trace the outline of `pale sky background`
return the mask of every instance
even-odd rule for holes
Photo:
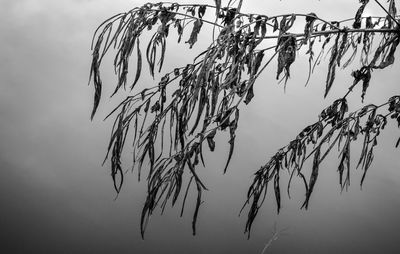
[[[250,241],[243,233],[246,217],[237,217],[254,172],[306,125],[315,121],[319,112],[346,91],[351,81],[349,75],[351,68],[338,75],[330,96],[324,101],[323,92],[327,68],[326,61],[318,67],[308,86],[303,87],[307,76],[307,59],[300,57],[292,66],[292,76],[285,94],[275,80],[276,64],[271,65],[256,83],[255,90],[256,95],[250,105],[242,107],[235,153],[227,174],[222,176],[222,168],[228,152],[227,134],[218,136],[216,152],[206,154],[207,168],[200,173],[210,190],[204,194],[204,203],[200,208],[197,237],[191,236],[191,219],[195,195],[188,201],[187,214],[179,219],[179,207],[167,210],[163,217],[156,213],[151,219],[144,242],[140,237],[139,220],[145,197],[145,182],[137,182],[135,173],[128,173],[122,192],[116,201],[108,166],[100,167],[105,154],[112,121],[101,121],[118,101],[118,98],[108,99],[115,81],[110,64],[102,69],[106,87],[102,103],[93,122],[89,120],[94,87],[87,85],[91,54],[90,47],[91,37],[98,24],[110,16],[143,4],[148,1],[112,0],[0,0],[0,173],[0,252],[9,253],[260,253],[271,235],[272,225],[276,222],[279,228],[288,227],[288,234],[275,241],[267,253],[398,253],[400,210],[400,170],[399,150],[393,147],[400,133],[394,124],[390,124],[379,140],[374,162],[368,174],[362,192],[359,187],[361,170],[352,171],[352,184],[348,192],[340,193],[337,172],[337,159],[332,155],[322,166],[308,212],[300,209],[304,191],[301,187],[290,201],[284,194],[282,212],[278,216],[272,197],[267,201],[255,222]],[[331,20],[353,17],[359,5],[357,0],[282,0],[249,1],[244,1],[243,11],[269,15],[297,12],[305,13],[314,12],[319,16]],[[398,94],[399,62],[385,70],[374,72],[366,98],[366,102],[381,103],[394,94]],[[166,70],[191,59],[186,53],[187,45],[171,45],[167,52]],[[203,32],[194,50],[199,50],[209,42],[211,34]],[[370,15],[383,14],[371,0],[366,12]],[[360,104],[360,90],[356,90],[351,97],[354,108]],[[140,81],[146,83],[152,81],[147,76]],[[358,155],[356,146],[353,159]],[[130,161],[126,160],[126,167],[130,167]]]

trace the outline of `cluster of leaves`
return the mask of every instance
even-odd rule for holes
[[[333,102],[333,104],[323,110],[319,116],[319,120],[303,129],[289,144],[282,148],[263,166],[256,172],[253,182],[250,187],[247,196],[247,200],[243,207],[250,205],[246,227],[246,232],[250,233],[252,224],[267,195],[267,189],[270,182],[272,181],[278,213],[281,206],[281,197],[280,176],[281,170],[287,170],[290,175],[287,191],[290,198],[290,189],[293,176],[296,175],[301,179],[304,184],[306,196],[304,201],[302,207],[308,208],[310,198],[317,180],[320,166],[323,161],[336,144],[339,152],[339,163],[338,167],[339,177],[339,183],[342,189],[347,188],[350,184],[350,144],[363,135],[361,154],[358,160],[357,168],[361,167],[363,173],[360,184],[362,185],[366,175],[367,171],[371,164],[373,159],[373,149],[378,144],[377,139],[380,133],[386,126],[388,119],[395,119],[400,127],[399,106],[400,108],[400,96],[393,96],[387,102],[380,105],[369,104],[354,112],[347,114],[348,108],[346,98],[341,98]],[[308,181],[302,169],[305,162],[309,157],[313,157],[311,172]],[[378,110],[389,104],[389,107],[386,113],[379,113]],[[400,144],[398,139],[396,147]]]
[[[133,146],[133,166],[137,165],[139,180],[143,163],[148,163],[147,184],[147,195],[141,218],[141,232],[143,236],[149,218],[157,207],[164,210],[169,199],[174,206],[182,191],[186,173],[189,178],[183,200],[181,214],[183,213],[187,195],[192,183],[196,185],[197,196],[192,224],[194,234],[203,190],[207,189],[196,171],[200,162],[204,167],[203,145],[207,145],[211,152],[215,149],[214,137],[220,131],[229,130],[229,154],[222,172],[226,172],[233,153],[239,118],[239,107],[242,103],[249,104],[254,96],[253,87],[260,73],[277,57],[277,80],[282,72],[285,85],[290,75],[290,66],[294,63],[297,53],[304,45],[308,45],[310,73],[321,60],[328,45],[330,56],[326,83],[325,96],[329,93],[335,78],[336,66],[341,66],[341,60],[348,51],[353,51],[343,67],[348,66],[356,56],[358,46],[362,44],[361,69],[353,72],[354,81],[347,94],[321,113],[319,121],[303,130],[289,145],[282,149],[264,166],[257,173],[248,193],[247,205],[251,202],[245,231],[250,232],[253,221],[265,197],[268,182],[273,179],[276,201],[280,210],[280,170],[284,167],[291,170],[291,179],[295,172],[303,178],[306,188],[306,200],[302,206],[307,207],[317,178],[319,165],[336,142],[344,140],[339,175],[349,171],[350,144],[361,132],[365,137],[363,152],[359,163],[366,172],[372,160],[372,150],[377,136],[387,117],[375,113],[378,106],[370,105],[346,116],[347,108],[346,97],[358,83],[362,81],[362,98],[368,88],[372,70],[385,68],[394,62],[394,54],[399,41],[398,23],[388,21],[397,15],[392,9],[386,18],[366,18],[365,28],[361,29],[361,14],[368,1],[363,1],[352,28],[340,27],[343,22],[328,22],[319,18],[316,14],[294,14],[269,17],[264,15],[244,14],[240,12],[241,0],[237,8],[221,7],[221,1],[216,1],[216,6],[171,4],[166,3],[148,4],[114,16],[102,23],[96,31],[93,40],[93,55],[90,76],[95,88],[94,104],[91,117],[93,118],[100,102],[102,87],[100,68],[103,58],[111,49],[115,49],[114,68],[118,80],[113,95],[127,86],[131,57],[136,55],[136,73],[129,89],[133,90],[140,79],[143,62],[139,39],[144,32],[156,30],[148,42],[145,56],[151,76],[155,77],[156,70],[161,71],[166,53],[166,45],[172,29],[176,29],[179,43],[189,28],[188,44],[191,49],[196,43],[204,24],[212,25],[218,32],[207,49],[194,58],[192,63],[177,67],[162,76],[157,85],[128,96],[107,116],[116,115],[105,161],[110,157],[111,171],[115,189],[119,193],[123,184],[124,171],[122,161],[126,140],[131,138]],[[304,161],[312,154],[315,158],[311,177],[308,182],[301,171]],[[299,17],[305,17],[303,33],[292,33],[291,29]],[[398,96],[388,102],[393,104],[389,116],[398,115]],[[382,33],[381,40],[377,49],[373,51],[373,39],[376,32]],[[323,40],[318,57],[314,60],[314,42]],[[215,9],[215,21],[208,21],[207,9]],[[326,151],[322,151],[321,146],[329,142],[335,133],[337,136]],[[262,41],[277,40],[274,47],[264,47]],[[315,149],[306,157],[308,143],[314,143]],[[365,126],[360,125],[364,116],[369,117]],[[331,126],[331,130],[324,134],[326,126]],[[347,176],[341,185],[349,183]]]

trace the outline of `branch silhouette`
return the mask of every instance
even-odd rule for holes
[[[242,0],[235,6],[231,0],[225,8],[218,0],[215,5],[164,3],[150,3],[113,16],[102,23],[95,31],[92,42],[92,59],[89,82],[95,89],[91,118],[95,117],[102,95],[102,82],[100,71],[105,54],[115,52],[113,63],[118,82],[112,95],[128,88],[133,92],[142,75],[143,65],[146,61],[151,77],[162,70],[167,47],[167,38],[171,36],[171,30],[176,30],[179,44],[184,36],[189,38],[185,42],[191,49],[197,42],[201,31],[205,25],[212,26],[214,36],[208,47],[191,61],[166,72],[156,85],[147,87],[126,97],[106,118],[115,117],[105,162],[110,159],[112,177],[115,189],[119,193],[123,185],[124,173],[122,162],[122,155],[127,139],[132,137],[133,151],[133,165],[137,167],[139,181],[144,162],[149,164],[147,175],[147,195],[141,217],[141,232],[143,237],[149,218],[158,206],[163,212],[169,200],[174,206],[181,193],[186,174],[191,178],[186,185],[181,211],[182,215],[191,183],[195,184],[197,193],[192,223],[193,235],[196,231],[196,222],[202,200],[202,191],[208,189],[196,170],[200,163],[205,166],[203,151],[205,145],[212,152],[215,148],[215,136],[222,131],[229,131],[229,153],[223,172],[227,170],[234,151],[236,132],[239,122],[240,107],[251,102],[254,96],[253,88],[260,74],[275,60],[277,64],[276,79],[284,83],[285,88],[290,75],[290,68],[303,48],[309,59],[308,81],[314,69],[322,60],[323,56],[329,56],[324,98],[328,95],[334,83],[338,67],[347,68],[359,54],[361,67],[352,73],[353,82],[344,96],[322,111],[317,122],[307,126],[287,145],[282,148],[263,166],[256,172],[242,209],[249,207],[245,232],[249,235],[255,218],[266,197],[268,185],[272,183],[278,212],[281,206],[281,192],[280,179],[283,168],[288,170],[290,178],[287,188],[288,195],[292,178],[296,175],[304,182],[306,197],[301,207],[307,208],[317,179],[320,164],[336,144],[340,152],[339,176],[342,189],[350,185],[350,144],[359,137],[363,136],[362,152],[357,166],[363,169],[362,184],[373,159],[373,149],[377,144],[377,138],[389,119],[394,119],[400,124],[400,97],[396,95],[379,105],[368,104],[354,112],[349,112],[346,99],[356,85],[362,86],[362,101],[368,89],[373,71],[386,68],[395,62],[394,56],[400,40],[399,18],[393,0],[389,0],[386,17],[362,17],[363,11],[369,1],[363,0],[354,18],[338,21],[327,21],[312,13],[307,14],[295,13],[272,16],[241,13]],[[312,171],[308,181],[302,170],[304,162],[309,158],[313,159]],[[143,33],[152,33],[144,53],[141,47],[141,38]],[[132,83],[128,86],[131,58],[137,59]],[[303,27],[302,31],[293,32],[295,24]],[[390,109],[384,111],[386,104]],[[264,42],[273,43],[267,46]]]

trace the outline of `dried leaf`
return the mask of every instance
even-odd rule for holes
[[[183,26],[181,24],[181,20],[177,19],[176,19],[174,25],[174,27],[177,27],[178,37],[178,43],[180,42],[183,34]]]
[[[215,148],[215,143],[214,138],[216,134],[216,130],[214,130],[208,134],[206,138],[207,140],[208,145],[210,150],[211,151],[213,152]]]
[[[252,65],[254,69],[252,71],[252,75],[256,74],[257,73],[260,66],[263,58],[264,56],[264,50],[260,50],[256,55],[253,65]]]
[[[290,68],[291,64],[295,61],[296,55],[296,40],[295,36],[291,35],[287,35],[289,36],[283,36],[279,38],[278,45],[279,49],[277,74],[276,79],[279,79],[280,74],[284,71],[285,84],[290,75]]]
[[[353,24],[353,28],[356,29],[360,28],[361,27],[362,15],[367,4],[368,4],[369,0],[360,0],[361,5],[358,10],[355,16],[355,20]]]
[[[102,86],[102,82],[100,76],[100,71],[99,67],[100,65],[99,54],[100,46],[102,42],[103,37],[99,37],[95,47],[93,51],[93,56],[90,73],[89,82],[93,76],[93,81],[95,89],[94,100],[93,107],[91,115],[91,119],[92,121],[97,110],[101,97]]]
[[[194,23],[192,31],[189,40],[185,42],[188,43],[189,43],[190,47],[191,49],[196,42],[197,42],[197,38],[203,24],[203,21],[201,20],[196,20]]]
[[[347,29],[344,29],[344,31],[342,35],[342,40],[340,45],[339,48],[337,55],[337,59],[336,61],[338,66],[340,67],[340,63],[341,59],[346,51],[345,49],[346,49],[348,34]]]
[[[259,34],[260,26],[261,28],[262,19],[261,15],[258,15],[256,18],[256,22],[254,28],[254,32],[255,36],[258,36]]]
[[[278,163],[275,169],[276,174],[275,172],[274,183],[274,188],[275,196],[277,207],[277,213],[279,213],[281,206],[280,188],[279,183],[279,173],[280,167]]]
[[[308,208],[309,200],[313,191],[314,186],[317,180],[319,168],[320,160],[320,148],[317,148],[315,152],[314,157],[311,175],[309,183],[308,188],[306,195],[306,198],[302,206],[303,207]]]
[[[303,41],[306,45],[310,34],[312,33],[312,30],[314,26],[314,21],[316,20],[317,16],[315,13],[308,13],[306,17],[306,22],[304,30],[304,39]]]
[[[131,86],[131,91],[135,86],[136,84],[139,79],[141,74],[142,64],[142,57],[140,49],[139,40],[139,36],[137,39],[137,63],[135,79],[132,85]]]
[[[235,114],[235,118],[230,124],[230,138],[229,142],[230,146],[228,158],[224,169],[223,171],[224,173],[225,174],[233,154],[235,141],[236,134],[235,133],[238,125],[239,117],[239,109],[236,109]]]
[[[201,204],[201,198],[202,190],[200,185],[196,180],[197,192],[198,193],[197,197],[195,209],[192,222],[192,227],[193,235],[196,235],[196,225],[198,214],[199,208]]]
[[[335,78],[336,64],[338,53],[338,43],[340,35],[337,35],[335,41],[334,45],[332,47],[331,51],[331,55],[328,66],[328,73],[326,82],[326,86],[324,96],[326,98],[332,86],[333,82]]]
[[[267,26],[266,28],[267,24],[267,19],[269,18],[265,18],[265,20],[264,18],[261,24],[261,37],[265,37],[267,30]]]
[[[273,19],[273,31],[274,33],[277,29],[278,31],[278,21],[276,17]]]
[[[363,103],[365,95],[368,87],[369,87],[369,83],[371,78],[371,72],[369,68],[366,68],[366,70],[361,79],[362,79],[363,83],[362,84],[362,96],[361,94],[362,101]]]
[[[254,96],[253,85],[255,84],[251,84],[248,89],[247,92],[246,97],[244,101],[245,104],[251,103],[250,102]]]

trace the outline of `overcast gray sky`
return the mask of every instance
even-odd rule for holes
[[[237,217],[254,172],[306,125],[316,120],[318,113],[346,90],[350,81],[349,70],[339,74],[331,95],[323,101],[324,80],[327,68],[325,62],[318,67],[306,89],[304,83],[307,77],[307,59],[300,57],[291,69],[293,78],[289,80],[286,93],[275,81],[276,66],[272,65],[255,85],[256,96],[251,104],[242,109],[235,154],[227,174],[222,176],[222,168],[227,155],[227,135],[218,137],[216,153],[206,155],[208,163],[202,174],[210,190],[204,194],[205,202],[200,211],[197,237],[191,236],[191,206],[184,218],[179,218],[177,209],[168,210],[164,216],[153,215],[144,242],[139,237],[139,218],[145,196],[145,182],[137,183],[135,174],[128,173],[126,183],[118,199],[114,201],[115,195],[108,167],[101,167],[112,123],[101,121],[119,99],[108,99],[115,78],[110,65],[102,70],[107,88],[97,116],[93,122],[89,120],[93,95],[93,86],[87,86],[91,55],[90,48],[91,36],[98,24],[115,13],[128,10],[148,1],[108,0],[0,0],[0,46],[0,203],[0,237],[5,253],[173,253],[260,253],[270,236],[275,221],[279,228],[289,227],[288,234],[272,244],[271,253],[397,253],[400,204],[400,169],[399,151],[392,147],[400,134],[393,124],[383,133],[363,190],[359,190],[360,171],[353,171],[350,191],[341,194],[337,182],[337,160],[333,157],[328,159],[322,169],[309,212],[299,209],[304,194],[301,188],[291,201],[284,197],[282,213],[277,217],[272,199],[267,201],[255,223],[253,237],[248,241],[243,233],[245,216]],[[359,4],[357,0],[303,0],[244,1],[243,11],[261,13],[268,15],[297,12],[314,13],[329,20],[353,17]],[[375,72],[366,98],[368,102],[381,103],[393,94],[398,93],[399,62],[387,69]],[[177,50],[188,45],[171,45],[167,53],[168,61],[167,68],[183,61],[191,61],[185,54],[176,54]],[[365,12],[370,15],[383,14],[372,2]],[[209,42],[209,34],[203,33],[196,50]],[[352,97],[352,105],[361,105],[358,89]],[[146,77],[144,83],[152,80]]]

